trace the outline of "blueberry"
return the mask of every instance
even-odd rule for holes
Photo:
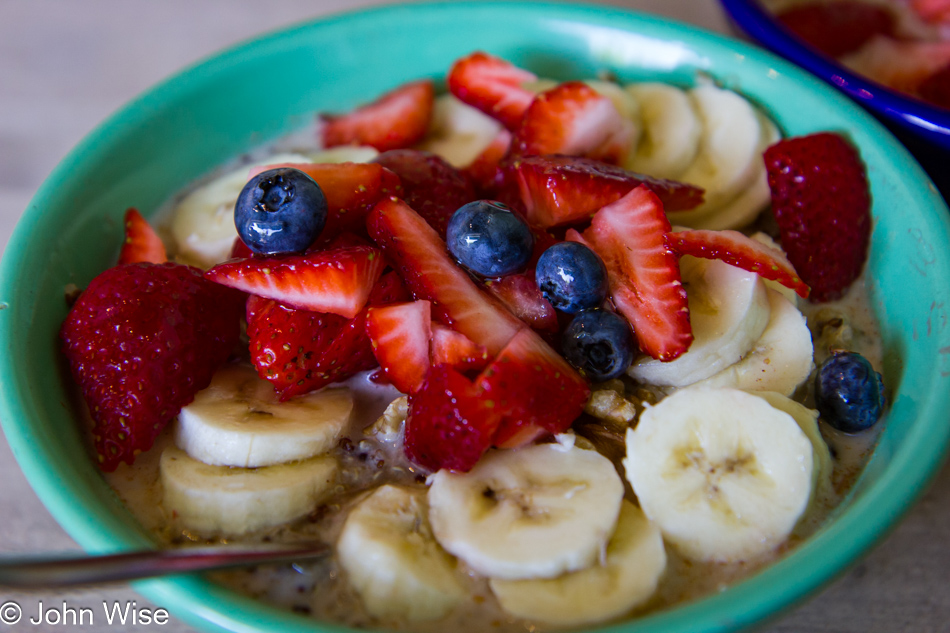
[[[608,289],[607,274],[603,263],[593,251],[584,245],[576,242],[561,242],[550,247],[538,259],[536,270],[536,281],[544,297],[557,309],[567,313],[574,314],[583,310],[598,307],[605,300]]]
[[[502,203],[486,200],[480,200],[465,204],[455,211],[449,222],[446,237],[448,250],[460,264],[475,274],[485,277],[500,277],[523,271],[531,256],[535,238],[526,223]]]
[[[881,376],[862,355],[852,352],[838,352],[823,362],[817,373],[815,384],[815,392],[817,407],[823,420],[835,428],[846,433],[854,433],[868,429],[876,423],[881,416],[885,401]]]
[[[316,240],[325,225],[328,209],[325,196],[318,184],[304,172],[291,168],[279,168],[260,173],[249,181],[240,193],[235,206],[235,225],[241,238],[252,251],[258,254],[278,254],[303,252]]]
[[[630,366],[636,348],[629,324],[625,319],[612,312],[600,309],[592,309],[578,313],[565,330],[562,340],[562,350],[566,359],[586,376],[596,382],[608,380],[619,376]]]

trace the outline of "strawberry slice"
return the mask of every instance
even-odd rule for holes
[[[374,161],[396,174],[401,180],[404,192],[402,196],[406,203],[420,214],[437,232],[444,239],[448,222],[456,210],[466,203],[476,199],[474,188],[469,178],[440,157],[430,152],[415,150],[394,150],[380,154]]]
[[[808,136],[785,139],[768,148],[764,155],[771,195],[773,213],[780,229],[781,242],[790,261],[805,283],[811,287],[811,300],[819,303],[838,298],[860,274],[867,257],[871,231],[870,194],[864,166],[856,149],[840,135],[826,132]]]
[[[601,257],[607,270],[610,294],[616,307],[631,324],[641,349],[654,358],[666,361],[674,359],[687,350],[693,339],[690,325],[686,292],[683,287],[677,258],[666,243],[665,236],[672,230],[659,198],[645,186],[639,186],[619,200],[604,207],[595,214],[590,227],[584,232],[582,241]],[[570,232],[568,238],[576,241],[576,232]]]
[[[851,0],[842,0],[837,2],[817,2],[798,5],[778,13],[776,17],[783,26],[811,46],[831,57],[838,57],[857,50],[876,35],[893,36],[895,26],[895,16],[888,8],[866,2]]]
[[[559,154],[590,157],[616,162],[623,158],[633,140],[634,130],[632,123],[624,118],[610,100],[582,82],[573,81],[563,83],[536,96],[527,110],[512,142],[512,153],[516,156]]]
[[[910,5],[913,11],[926,21],[933,23],[950,22],[950,0],[910,0]]]
[[[447,84],[451,93],[465,103],[476,108],[494,118],[511,130],[515,130],[520,124],[525,113],[535,96],[533,92],[523,87],[525,83],[537,81],[537,76],[506,61],[483,52],[475,52],[456,61],[451,68],[447,78]]]
[[[449,365],[437,365],[432,368],[424,385],[415,395],[411,396],[405,428],[405,455],[413,462],[432,471],[443,469],[466,472],[472,468],[491,445],[500,420],[498,413],[482,396],[481,391],[467,378]]]
[[[167,262],[167,255],[163,242],[154,230],[135,208],[129,208],[126,212],[124,220],[125,230],[125,239],[119,257],[118,264],[145,263],[161,264]]]
[[[300,309],[337,314],[351,319],[362,309],[381,274],[385,263],[378,249],[368,246],[351,246],[331,250],[284,257],[255,258],[229,261],[216,266],[205,273],[207,279],[248,293],[275,300]]]
[[[945,108],[950,109],[950,65],[947,65],[941,70],[930,76],[919,85],[917,92],[921,98],[935,105]]]
[[[323,387],[329,384],[345,380],[358,372],[373,368],[377,365],[369,338],[366,333],[366,309],[352,319],[333,314],[299,310],[264,297],[250,296],[246,305],[247,330],[251,360],[261,377],[271,382],[282,401]],[[394,272],[388,272],[379,279],[370,296],[368,303],[371,307],[408,300],[408,293]]]
[[[381,151],[410,147],[423,139],[430,122],[434,104],[434,88],[431,81],[423,80],[404,84],[373,102],[342,116],[323,115],[325,124],[322,131],[324,146],[329,147],[351,144],[372,146]]]
[[[803,298],[808,298],[809,288],[800,278],[783,252],[733,230],[687,230],[667,234],[668,245],[678,254],[710,259],[719,259],[729,264],[757,274],[763,278],[777,282],[793,290]]]
[[[367,226],[371,236],[382,249],[416,299],[424,299],[432,302],[433,314],[439,321],[462,333],[476,343],[484,346],[492,356],[498,353],[524,325],[476,285],[468,275],[453,262],[447,252],[445,244],[432,227],[417,213],[401,200],[391,198],[379,202],[368,217]]]
[[[234,241],[229,255],[229,259],[246,259],[256,256],[253,252],[243,241],[240,237],[236,237]]]
[[[522,329],[474,382],[483,390],[483,400],[503,417],[493,441],[496,446],[512,448],[526,444],[543,435],[565,432],[582,412],[590,394],[587,382],[558,354],[530,329]]]
[[[249,179],[263,171],[283,167],[291,167],[302,171],[315,180],[322,190],[327,200],[328,214],[325,226],[317,243],[325,243],[343,232],[365,235],[365,218],[376,202],[386,197],[403,195],[402,185],[398,176],[382,166],[374,163],[355,163],[347,162],[335,164],[324,163],[292,164],[287,163],[270,165],[250,170]]]
[[[374,354],[389,381],[399,390],[408,394],[415,393],[424,381],[429,368],[429,345],[432,328],[431,319],[431,304],[427,300],[368,308],[366,320],[367,334],[372,344]]]
[[[885,37],[876,37],[855,53],[847,57],[844,61],[849,68],[887,86],[899,91],[915,94],[926,80],[950,65],[950,41],[925,42],[921,41],[900,41]]]
[[[487,350],[464,335],[438,323],[432,323],[430,360],[432,365],[449,365],[462,372],[472,371],[479,371],[487,365],[489,358]]]
[[[703,202],[703,190],[692,185],[638,174],[588,158],[565,156],[532,156],[515,161],[513,167],[528,221],[543,228],[587,220],[600,208],[619,199],[640,185],[645,185],[656,194],[667,211],[681,211],[696,207]]]
[[[509,275],[498,279],[486,281],[485,285],[489,292],[497,298],[516,316],[537,331],[554,333],[558,331],[558,321],[557,314],[553,306],[543,296],[534,278],[533,270],[526,273]]]
[[[482,197],[491,197],[494,191],[498,189],[504,176],[500,171],[502,161],[508,153],[511,145],[512,135],[508,130],[502,129],[492,141],[462,172],[467,175],[474,184]]]

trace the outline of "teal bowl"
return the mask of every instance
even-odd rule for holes
[[[398,6],[336,16],[262,37],[211,58],[158,85],[109,118],[64,159],[30,203],[5,252],[0,271],[0,419],[16,458],[40,498],[70,535],[90,552],[107,552],[154,546],[151,540],[118,500],[84,452],[68,378],[59,354],[57,331],[68,310],[63,295],[66,284],[82,286],[114,262],[121,240],[121,213],[133,204],[149,216],[174,192],[236,155],[307,123],[316,111],[343,111],[409,79],[443,77],[451,61],[478,48],[497,54],[544,75],[562,79],[591,77],[606,69],[623,81],[657,79],[688,86],[706,74],[758,102],[789,136],[832,129],[849,134],[867,163],[874,201],[875,222],[866,284],[881,328],[886,355],[884,375],[893,395],[885,429],[873,456],[849,497],[813,537],[771,566],[721,593],[603,630],[648,633],[733,631],[747,628],[781,612],[837,576],[889,532],[922,493],[942,462],[950,439],[950,230],[947,207],[917,164],[876,121],[842,95],[807,73],[757,48],[662,19],[614,9],[559,4],[471,2]],[[209,631],[338,631],[343,629],[270,608],[194,576],[136,583],[137,590],[187,623]]]

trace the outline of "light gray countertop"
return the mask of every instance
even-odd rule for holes
[[[377,4],[371,1],[321,0],[166,0],[158,3],[139,0],[0,0],[0,250],[8,243],[14,225],[43,180],[68,151],[99,122],[135,95],[186,65],[245,38],[301,20],[352,7]],[[809,602],[771,623],[770,632],[950,633],[950,468],[944,468],[929,492],[890,537],[857,566]],[[17,466],[5,438],[0,437],[0,553],[53,552],[78,549],[76,545],[49,515]],[[148,604],[125,584],[64,593],[47,591],[25,593],[0,590],[0,603],[16,599],[27,614],[35,613],[38,602],[100,609],[103,602],[134,600],[141,606]],[[725,31],[728,25],[715,0],[633,0],[612,3],[671,16],[714,30]],[[193,630],[173,618],[169,624],[135,627],[180,633]],[[93,626],[74,627],[83,631],[117,630],[99,617]],[[0,625],[0,630],[37,631],[25,618],[15,627]]]

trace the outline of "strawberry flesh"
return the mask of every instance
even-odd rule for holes
[[[464,335],[438,323],[432,323],[430,360],[432,365],[449,365],[464,373],[470,371],[479,371],[487,365],[489,358],[487,350]]]
[[[583,82],[574,81],[563,83],[536,96],[527,110],[512,142],[512,153],[516,156],[559,154],[583,156],[617,162],[623,158],[633,140],[634,126],[620,114],[611,100],[600,94]]]
[[[581,414],[590,394],[589,385],[567,362],[530,329],[522,329],[509,343],[475,381],[482,390],[482,397],[502,418],[493,442],[496,446],[515,447],[531,441],[542,435],[561,433],[567,430]]]
[[[455,61],[447,77],[447,84],[451,93],[460,100],[494,118],[510,130],[517,130],[525,113],[536,95],[522,85],[537,80],[537,76],[502,59],[479,51]]]
[[[161,264],[167,262],[167,256],[165,247],[161,239],[154,230],[135,208],[129,208],[126,212],[124,220],[125,232],[125,239],[119,257],[118,264],[146,263]]]
[[[820,133],[807,136],[785,139],[768,148],[764,155],[771,192],[773,213],[780,229],[780,240],[789,260],[802,279],[811,288],[810,299],[818,303],[839,298],[862,271],[868,252],[871,228],[870,204],[871,200],[866,172],[857,150],[840,135],[833,133]]]
[[[488,350],[489,354],[497,354],[524,325],[489,295],[478,288],[471,278],[451,260],[444,242],[426,220],[401,200],[387,199],[378,203],[368,218],[367,227],[371,236],[382,249],[416,299],[423,299],[432,302],[433,317],[458,331]]]
[[[617,201],[604,207],[595,214],[590,227],[584,232],[582,240],[577,240],[576,231],[567,238],[584,243],[594,250],[605,264],[612,301],[619,311],[631,323],[641,350],[654,358],[666,361],[675,359],[687,350],[693,339],[689,318],[687,298],[682,282],[677,258],[668,245],[665,238],[671,227],[658,197],[647,186],[640,186]]]
[[[377,365],[370,340],[366,333],[366,309],[350,320],[339,315],[297,309],[274,300],[251,295],[247,302],[247,330],[251,360],[261,378],[271,381],[282,401],[346,379],[361,371],[373,368]],[[390,271],[382,276],[370,296],[369,305],[382,305],[407,300],[408,296],[397,275]]]
[[[160,264],[137,263],[109,268],[94,279],[76,301],[59,332],[74,379],[80,387],[94,421],[92,432],[100,466],[106,472],[114,471],[122,461],[132,465],[137,453],[150,449],[158,435],[198,391],[208,386],[215,370],[226,361],[238,340],[242,296],[229,289],[206,280],[199,269],[170,263]]]
[[[379,250],[370,246],[349,246],[331,250],[314,252],[301,255],[233,260],[217,265],[204,274],[210,280],[255,295],[275,300],[299,309],[337,314],[352,319],[364,306],[385,265]]]
[[[942,69],[931,75],[921,83],[917,91],[921,98],[937,106],[950,109],[950,63]]]
[[[876,35],[893,36],[895,26],[895,18],[892,12],[885,7],[859,1],[844,0],[830,3],[818,2],[796,6],[779,13],[776,17],[783,26],[811,46],[831,57],[838,57],[857,50]]]
[[[445,238],[447,225],[452,216],[459,207],[476,199],[474,187],[470,179],[439,156],[430,152],[415,150],[394,150],[377,155],[374,161],[394,173],[401,179],[403,190],[403,199],[435,229],[441,238]]]
[[[515,274],[492,280],[487,281],[485,285],[489,292],[502,302],[512,313],[536,331],[552,333],[558,331],[558,318],[554,307],[545,299],[536,283],[533,270],[526,273]]]
[[[503,128],[491,142],[462,172],[468,176],[475,186],[479,197],[492,197],[502,182],[504,175],[501,171],[502,160],[508,155],[512,139],[511,133]]]
[[[565,156],[531,156],[512,163],[528,221],[543,228],[586,221],[600,208],[618,200],[638,186],[645,185],[658,196],[667,211],[681,211],[696,207],[703,202],[703,190],[692,185],[638,174],[588,158]]]
[[[757,274],[764,279],[775,281],[793,290],[803,298],[808,298],[809,288],[801,279],[790,262],[782,252],[736,231],[730,230],[715,231],[711,230],[687,230],[668,234],[667,239],[670,246],[677,254],[710,259],[717,259],[729,264]]]
[[[421,386],[429,369],[429,351],[432,328],[431,319],[431,304],[427,301],[416,301],[380,307],[369,307],[366,320],[367,334],[371,342],[374,355],[391,384],[404,393],[411,394],[416,392]]]
[[[407,148],[421,141],[428,128],[434,107],[434,88],[431,81],[425,80],[405,84],[384,95],[374,102],[341,116],[324,115],[323,140],[325,147],[331,147],[350,144],[371,146],[382,152],[394,149]]]
[[[467,378],[449,365],[437,365],[432,368],[422,389],[410,398],[409,409],[405,427],[405,452],[409,460],[431,471],[446,469],[465,473],[472,468],[491,445],[500,419],[497,413],[483,397],[480,390]]]

